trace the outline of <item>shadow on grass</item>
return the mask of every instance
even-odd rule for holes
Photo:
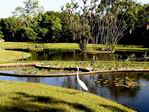
[[[19,106],[13,107],[15,106],[11,107],[3,106],[4,107],[0,107],[0,112],[65,112],[65,110],[61,109],[51,108],[47,109],[49,108],[42,109],[38,107],[36,109],[32,109],[27,107],[17,107]],[[35,108],[34,106],[33,108]]]
[[[114,112],[128,112],[115,106],[108,105],[104,105],[100,104],[100,106],[108,109],[108,110],[112,110]]]
[[[45,96],[38,96],[32,95],[25,93],[21,92],[17,92],[16,94],[15,92],[15,96],[12,96],[11,99],[13,101],[9,102],[8,101],[8,106],[4,106],[0,105],[0,112],[62,112],[69,111],[68,108],[69,106],[69,108],[74,110],[74,109],[79,112],[94,112],[93,110],[85,105],[78,103],[74,102],[76,103],[69,102],[59,99],[53,98],[55,97]],[[105,109],[110,110],[114,112],[125,112],[124,110],[119,108],[115,106],[101,104],[97,105],[100,107],[104,107]]]
[[[67,102],[62,100],[58,100],[52,97],[40,96],[36,96],[27,94],[25,93],[20,92],[16,93],[17,97],[12,97],[12,101],[10,106],[5,106],[7,107],[3,106],[4,107],[0,106],[0,112],[62,112],[69,111],[64,109],[66,108],[60,108],[56,105],[63,105],[60,107],[64,107],[65,105],[71,109],[73,108],[74,109],[77,111],[86,112],[93,112],[93,110],[92,110],[88,107],[82,104],[76,103]],[[50,106],[51,104],[52,106],[52,107]]]

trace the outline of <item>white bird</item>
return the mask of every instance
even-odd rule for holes
[[[88,91],[88,89],[84,82],[81,80],[80,81],[79,74],[79,67],[77,67],[77,81],[82,88],[87,91]]]

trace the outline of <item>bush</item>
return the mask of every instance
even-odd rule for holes
[[[36,35],[37,35],[32,28],[28,27],[21,27],[17,32],[17,40],[20,41],[35,41],[37,37]]]

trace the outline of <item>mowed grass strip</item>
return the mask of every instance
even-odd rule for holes
[[[3,62],[17,60],[24,59],[30,57],[31,55],[32,54],[18,51],[16,51],[4,50],[0,50],[0,62]]]
[[[42,84],[30,83],[12,82],[4,81],[0,81],[0,111],[3,112],[52,112],[130,112],[134,111],[134,110],[112,101],[86,92],[81,92],[76,90],[70,89],[61,88],[61,87],[50,86]]]
[[[33,50],[40,49],[58,50],[69,50],[73,51],[75,50],[79,50],[79,45],[76,43],[39,43],[23,42],[0,42],[0,48],[5,49],[29,49]],[[142,51],[149,50],[149,48],[142,48],[142,46],[130,45],[115,45],[115,50],[118,51]],[[106,45],[100,44],[95,44],[97,45],[92,44],[88,44],[87,47],[87,51],[97,52],[98,49],[101,49],[106,47]]]
[[[69,50],[69,49],[71,50],[75,50],[79,49],[79,47],[77,43],[37,43],[23,42],[0,42],[0,48],[7,49],[29,49],[33,50],[38,48],[41,49],[39,48],[44,49],[53,49],[51,50],[58,49],[62,49],[66,50],[64,49]]]

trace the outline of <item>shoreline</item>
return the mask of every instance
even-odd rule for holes
[[[129,69],[125,69],[111,70],[103,70],[89,71],[91,72],[87,71],[87,69],[81,68],[82,70],[86,70],[85,72],[80,72],[79,75],[90,75],[88,74],[94,75],[98,73],[112,73],[127,72],[149,72],[149,69],[134,69],[136,68],[132,69],[133,68]],[[54,74],[44,74],[46,75],[38,74],[19,74],[15,73],[17,74],[2,72],[0,70],[0,74],[3,75],[8,76],[23,77],[61,77],[70,76],[74,76],[76,75],[76,71],[75,73],[70,73]],[[37,67],[38,64],[36,63],[9,63],[7,64],[0,64],[0,67],[18,67],[16,66],[22,67],[26,67],[30,66]],[[75,68],[73,67],[63,67],[65,68],[58,67],[60,68],[54,67],[50,67],[49,65],[49,68],[46,66],[44,66],[40,68],[38,65],[38,68],[41,69],[43,68],[44,70],[45,68],[47,69],[66,69],[75,70]]]

